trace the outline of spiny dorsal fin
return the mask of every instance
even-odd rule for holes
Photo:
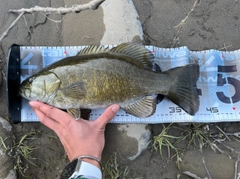
[[[130,105],[126,107],[122,107],[125,111],[137,117],[142,118],[146,118],[154,114],[156,109],[156,98],[155,98],[152,96],[147,96],[143,98]]]
[[[109,53],[112,54],[118,54],[127,56],[137,60],[142,66],[144,68],[152,70],[152,61],[154,57],[152,53],[141,44],[135,43],[123,43],[111,49]]]
[[[86,47],[78,52],[76,55],[77,56],[85,55],[96,54],[109,52],[109,49],[104,47],[104,46],[91,45],[91,46]]]

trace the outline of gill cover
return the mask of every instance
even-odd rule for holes
[[[27,79],[21,84],[20,89],[20,95],[30,100],[37,100],[42,102],[46,102],[49,100],[59,87],[61,83],[61,82],[55,74],[51,72],[47,72],[47,73],[39,75],[39,74],[32,76]]]

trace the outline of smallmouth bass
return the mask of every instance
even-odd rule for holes
[[[154,57],[152,53],[142,45],[131,43],[123,43],[111,49],[105,48],[102,46],[90,46],[83,49],[75,56],[65,58],[44,68],[37,73],[23,81],[19,89],[19,94],[23,97],[29,100],[37,100],[48,104],[58,108],[65,109],[75,118],[80,118],[80,108],[85,109],[105,108],[111,104],[118,104],[125,111],[137,117],[146,118],[154,114],[156,107],[156,98],[151,94],[159,94],[163,95],[179,106],[190,115],[195,115],[199,108],[199,98],[197,92],[196,83],[199,76],[199,64],[191,64],[180,67],[174,68],[164,72],[157,72],[152,70],[152,60]]]

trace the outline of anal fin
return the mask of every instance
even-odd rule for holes
[[[146,118],[154,114],[156,109],[156,98],[152,96],[147,96],[143,98],[130,105],[126,107],[122,107],[125,111],[137,117],[142,118]]]

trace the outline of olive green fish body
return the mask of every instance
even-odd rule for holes
[[[92,109],[105,107],[114,103],[120,104],[122,107],[135,100],[147,95],[156,94],[164,94],[170,86],[171,82],[168,75],[164,74],[160,74],[144,69],[140,69],[126,62],[121,61],[116,58],[97,58],[99,59],[89,61],[83,64],[83,63],[65,66],[52,69],[51,71],[56,74],[61,82],[61,84],[55,96],[48,103],[60,108],[72,108],[77,106],[83,108],[87,108]],[[77,96],[72,96],[67,93],[65,87],[74,83],[78,83],[80,90]],[[72,59],[78,61],[80,61],[77,56]],[[160,84],[165,81],[165,86]],[[167,82],[170,85],[166,85]]]
[[[156,100],[152,94],[162,94],[184,109],[184,110],[193,116],[198,111],[199,105],[199,100],[196,88],[196,84],[199,74],[199,67],[196,63],[172,69],[163,73],[152,71],[152,61],[153,55],[144,46],[128,43],[123,43],[109,50],[100,46],[91,46],[82,50],[75,56],[63,59],[43,69],[23,82],[20,87],[20,95],[30,100],[38,100],[62,109],[67,109],[70,114],[76,118],[80,118],[80,108],[94,109],[106,107],[111,104],[118,104],[127,112],[138,117],[149,117],[155,112],[156,104]]]

